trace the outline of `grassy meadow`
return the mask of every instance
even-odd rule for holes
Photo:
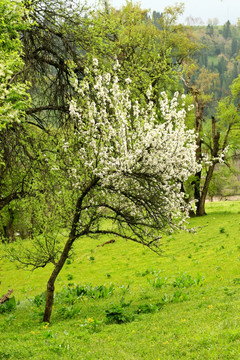
[[[159,256],[136,244],[118,239],[114,243],[103,246],[96,246],[110,239],[105,237],[98,240],[86,239],[77,242],[71,258],[67,262],[57,281],[56,295],[51,324],[45,324],[41,322],[44,306],[44,294],[46,283],[51,271],[51,266],[33,272],[16,268],[17,264],[6,257],[3,244],[0,248],[0,297],[13,287],[17,306],[15,310],[0,313],[0,359],[28,359],[45,360],[52,359],[117,360],[214,359],[240,359],[240,241],[239,237],[240,223],[240,202],[216,202],[207,204],[207,216],[190,220],[190,226],[198,228],[196,233],[182,233],[165,236],[162,241],[163,255]]]

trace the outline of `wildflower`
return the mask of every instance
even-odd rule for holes
[[[90,318],[86,321],[88,321],[88,323],[90,323],[94,322],[94,319],[92,318]]]

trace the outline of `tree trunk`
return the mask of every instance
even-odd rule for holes
[[[14,211],[10,208],[8,209],[9,219],[7,225],[3,226],[3,230],[4,234],[3,235],[5,240],[9,243],[11,242],[15,242],[16,240],[13,224],[14,222]]]
[[[197,209],[196,214],[197,216],[201,216],[206,215],[205,208],[205,204],[208,190],[210,182],[211,181],[215,166],[215,163],[212,163],[214,164],[210,166],[207,173],[203,188],[200,198],[199,202],[197,204]]]
[[[201,194],[200,187],[201,181],[201,177],[202,173],[200,170],[199,172],[195,174],[195,178],[193,183],[194,187],[194,198],[198,204],[200,202]]]
[[[70,234],[68,240],[65,245],[64,249],[59,260],[54,269],[48,281],[47,285],[46,302],[44,314],[43,319],[44,322],[50,322],[54,300],[55,280],[56,282],[57,277],[64,265],[72,246],[73,242],[75,241],[76,237],[72,237],[70,232]]]

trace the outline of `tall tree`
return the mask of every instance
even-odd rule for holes
[[[191,64],[185,74],[186,77],[183,80],[188,93],[192,95],[195,108],[195,116],[194,127],[197,134],[197,139],[196,160],[202,164],[202,168],[196,173],[192,181],[192,185],[194,190],[194,198],[196,201],[196,215],[201,216],[206,214],[205,209],[205,203],[210,183],[217,164],[226,162],[227,156],[228,146],[235,128],[239,120],[239,105],[235,105],[238,100],[238,80],[236,79],[233,84],[231,90],[233,94],[229,97],[223,98],[218,104],[217,111],[214,106],[212,90],[218,85],[218,78],[217,74],[209,72],[206,68],[202,68],[196,77],[196,72],[198,69],[195,65]],[[210,114],[211,120],[207,119]]]
[[[114,38],[115,49],[115,53],[121,65],[120,80],[124,82],[126,78],[130,78],[132,91],[136,99],[143,101],[147,100],[146,93],[150,84],[152,88],[152,100],[157,103],[162,90],[173,94],[180,87],[178,76],[176,70],[186,57],[193,53],[198,45],[193,41],[190,31],[181,25],[177,25],[177,19],[183,10],[182,6],[167,7],[158,18],[154,12],[153,19],[148,16],[148,11],[143,9],[137,4],[128,1],[119,11],[113,8],[108,12],[108,19],[115,24],[116,30]]]
[[[231,37],[231,24],[229,20],[224,24],[223,31],[223,37],[226,39],[230,37]]]
[[[23,70],[24,64],[22,58],[22,45],[20,39],[20,33],[26,30],[29,26],[27,19],[27,14],[21,2],[16,1],[0,0],[0,13],[1,17],[0,28],[0,211],[14,200],[20,197],[22,193],[24,185],[24,180],[27,176],[27,171],[24,171],[19,177],[19,173],[23,168],[24,148],[23,141],[28,141],[24,136],[24,121],[25,111],[29,103],[29,97],[27,93],[28,87],[21,75]],[[14,238],[13,232],[1,220],[0,233],[4,230],[5,234],[9,231],[10,238]],[[13,213],[10,211],[10,225],[12,221]]]
[[[193,126],[195,130],[197,135],[196,144],[197,145],[196,152],[196,159],[198,163],[201,163],[203,159],[203,125],[205,120],[204,111],[206,107],[210,102],[212,100],[213,94],[209,91],[214,83],[218,78],[217,74],[211,73],[206,69],[201,69],[199,73],[198,72],[199,69],[196,63],[190,62],[185,68],[185,72],[183,77],[182,77],[187,93],[192,95],[193,101],[195,108],[195,118]],[[196,201],[196,215],[203,215],[200,208],[202,194],[201,193],[201,188],[202,168],[196,173],[192,183],[194,191],[194,198]],[[213,136],[215,137],[215,132],[213,132]],[[196,78],[196,73],[198,75]]]
[[[33,24],[30,29],[26,30],[23,34],[22,39],[24,50],[25,74],[26,78],[31,80],[31,87],[32,105],[27,111],[28,120],[43,129],[53,126],[62,126],[69,114],[68,104],[74,91],[70,81],[71,70],[74,70],[76,76],[79,80],[83,78],[84,74],[83,70],[91,57],[98,53],[98,58],[111,59],[112,55],[111,39],[112,33],[111,24],[102,16],[96,17],[94,13],[85,3],[81,3],[77,0],[73,0],[66,2],[60,2],[56,0],[34,0],[30,2],[25,2],[27,8],[29,8],[29,15]]]
[[[69,119],[69,101],[74,93],[74,89],[70,82],[71,70],[75,72],[77,79],[84,78],[83,67],[88,63],[88,57],[93,56],[95,52],[111,60],[111,44],[108,40],[108,23],[102,19],[94,18],[87,6],[78,6],[74,0],[63,4],[58,1],[38,0],[20,2],[1,1],[1,15],[3,19],[1,26],[1,84],[2,101],[0,110],[1,130],[0,197],[0,208],[1,224],[0,231],[5,238],[10,236],[10,240],[14,240],[14,224],[16,212],[20,205],[20,199],[31,196],[36,196],[36,191],[43,192],[41,182],[37,190],[35,179],[40,177],[45,151],[46,136],[52,128],[56,129],[66,124]],[[29,103],[25,82],[29,83],[28,90],[33,100]],[[29,217],[26,207],[23,212],[25,220]]]

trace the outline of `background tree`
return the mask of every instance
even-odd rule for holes
[[[106,18],[103,11],[102,16],[98,16],[84,3],[79,3],[79,1],[72,0],[65,3],[54,0],[33,0],[29,6],[28,1],[24,2],[29,10],[29,15],[33,24],[30,29],[26,30],[23,34],[22,39],[24,50],[25,74],[26,78],[31,80],[31,86],[30,91],[32,98],[32,105],[27,111],[28,120],[43,129],[53,126],[62,126],[66,121],[69,110],[68,103],[74,91],[70,81],[70,75],[73,68],[77,79],[81,80],[84,76],[83,70],[91,58],[97,54],[100,60],[113,61],[112,56],[113,50],[111,45],[113,36],[112,31],[111,24]]]
[[[76,2],[71,1],[64,4],[57,1],[41,1],[35,0],[31,2],[1,2],[1,13],[5,19],[2,23],[2,47],[1,56],[4,60],[1,64],[4,68],[1,88],[4,99],[2,103],[0,115],[3,129],[1,133],[1,152],[2,160],[0,174],[1,195],[0,200],[0,213],[1,221],[0,232],[5,240],[14,240],[16,232],[20,234],[27,233],[30,225],[23,229],[23,224],[31,223],[31,215],[21,200],[25,197],[36,196],[37,191],[44,191],[39,180],[39,189],[36,188],[36,179],[40,180],[44,161],[44,155],[51,150],[44,145],[50,143],[46,140],[46,136],[54,127],[55,131],[69,121],[69,101],[74,93],[74,89],[70,81],[70,75],[73,68],[77,79],[84,77],[83,68],[96,51],[100,57],[111,60],[111,43],[108,39],[108,22],[102,18],[94,18],[87,6],[77,6]],[[28,91],[33,99],[29,104],[25,82],[29,82]],[[24,222],[20,218],[20,214],[24,215]],[[27,27],[27,22],[32,24]],[[6,126],[7,121],[11,126]]]
[[[183,10],[183,6],[168,7],[160,14],[153,13],[153,18],[149,17],[147,10],[143,10],[139,5],[128,2],[119,10],[111,8],[107,14],[109,21],[116,25],[114,40],[115,48],[115,53],[121,65],[121,70],[119,75],[120,81],[124,82],[126,78],[131,78],[131,88],[136,99],[143,102],[147,100],[146,93],[150,84],[152,88],[152,100],[157,103],[160,95],[161,91],[167,91],[170,95],[180,88],[179,80],[177,70],[184,59],[194,52],[198,45],[193,41],[190,30],[177,23],[177,19]]]
[[[22,46],[19,36],[19,31],[23,31],[26,27],[26,24],[22,23],[22,18],[26,15],[23,6],[17,1],[0,0],[0,7],[1,19],[0,28],[0,105],[0,131],[15,122],[19,122],[23,111],[27,106],[26,84],[19,79],[19,75],[23,66],[23,62],[21,58]]]
[[[200,216],[205,215],[205,203],[210,183],[217,164],[222,162],[227,161],[227,154],[229,142],[234,137],[234,128],[238,122],[238,107],[235,103],[238,96],[238,90],[235,90],[235,95],[233,95],[234,89],[237,89],[237,81],[235,81],[232,90],[232,96],[222,99],[218,104],[218,108],[214,109],[213,95],[212,90],[218,85],[218,74],[209,72],[206,68],[201,68],[197,74],[198,68],[193,62],[187,69],[183,79],[187,92],[192,95],[195,108],[195,116],[194,125],[197,135],[197,143],[196,157],[197,161],[203,165],[201,169],[196,174],[192,181],[192,185],[194,190],[194,197],[196,201],[196,215]]]
[[[22,58],[22,44],[20,40],[20,33],[26,30],[29,26],[27,19],[27,14],[21,2],[17,1],[0,0],[0,7],[1,20],[0,27],[0,211],[4,209],[4,215],[1,211],[1,220],[0,231],[7,237],[14,241],[14,233],[12,229],[13,215],[13,210],[8,207],[10,203],[23,195],[25,181],[28,176],[28,170],[24,168],[26,156],[25,147],[27,139],[24,121],[25,111],[29,103],[29,97],[27,93],[28,86],[21,76],[24,65]]]

